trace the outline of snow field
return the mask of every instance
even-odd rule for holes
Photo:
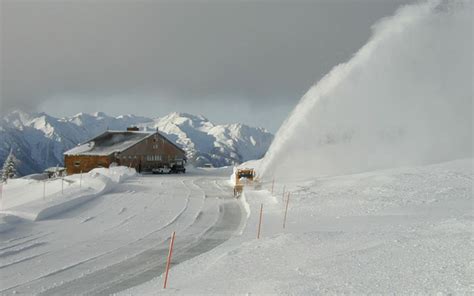
[[[193,173],[184,176],[148,175],[133,177],[123,180],[120,174],[101,169],[91,174],[91,179],[103,176],[122,183],[113,183],[113,188],[91,200],[47,219],[34,222],[23,221],[17,224],[16,229],[4,233],[4,240],[0,245],[0,267],[2,271],[2,294],[24,293],[29,294],[62,295],[89,293],[96,294],[111,294],[141,283],[158,276],[164,271],[162,265],[166,255],[169,236],[173,230],[177,232],[175,261],[185,260],[207,250],[223,240],[235,230],[222,223],[223,216],[234,203],[228,203],[226,198],[231,194],[231,189],[225,186],[224,177],[208,176],[199,176]],[[208,240],[215,233],[220,233],[215,240]],[[216,231],[217,224],[222,225],[222,232]],[[240,219],[240,209],[238,215],[237,223]]]
[[[305,295],[342,293],[381,294],[393,293],[400,294],[412,293],[431,294],[470,294],[473,256],[472,249],[473,159],[464,159],[435,165],[384,170],[352,175],[321,178],[313,181],[284,183],[280,180],[276,180],[274,197],[270,195],[271,180],[264,183],[264,190],[246,190],[241,201],[249,203],[250,215],[241,236],[234,237],[212,250],[172,268],[170,272],[170,288],[163,291],[161,277],[124,292],[123,295],[178,294],[266,294]],[[282,197],[283,185],[291,192],[286,230],[282,228],[284,208]],[[264,203],[261,239],[256,239],[260,203]]]

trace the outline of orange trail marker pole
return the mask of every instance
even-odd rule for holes
[[[274,186],[275,180],[274,177],[272,181],[271,194],[273,195],[274,190]]]
[[[262,218],[263,212],[263,204],[262,202],[260,209],[260,215],[258,229],[257,235],[257,239],[261,238],[260,237],[261,229]]]
[[[283,225],[283,230],[286,226],[286,222],[287,216],[288,207],[290,196],[290,192],[288,192],[288,196],[287,197],[285,211]]]
[[[173,232],[171,238],[170,242],[169,253],[167,258],[166,271],[165,275],[164,284],[163,288],[166,289],[167,287],[167,285],[169,270],[171,262],[172,255],[174,243],[175,237],[175,232]]]

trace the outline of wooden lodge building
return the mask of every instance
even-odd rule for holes
[[[83,172],[87,172],[95,168],[102,167],[108,167],[113,163],[119,165],[132,167],[139,171],[165,173],[165,172],[176,173],[185,172],[184,165],[186,161],[185,152],[158,132],[151,132],[139,131],[137,127],[127,128],[127,131],[107,131],[88,141],[64,153],[67,174],[74,174]]]

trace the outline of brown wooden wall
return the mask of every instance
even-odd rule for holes
[[[107,156],[79,155],[65,155],[65,163],[66,171],[68,175],[88,172],[93,169],[99,167],[109,167],[112,161],[111,157]]]
[[[143,140],[119,154],[114,160],[120,165],[128,166],[143,170],[161,167],[170,163],[170,161],[174,161],[176,158],[183,159],[185,158],[185,153],[172,144],[159,134],[155,134],[155,135]],[[149,160],[148,156],[155,156],[157,155],[161,156],[161,160]]]

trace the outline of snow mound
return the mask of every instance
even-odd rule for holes
[[[278,177],[294,179],[303,179],[317,176],[343,174],[397,166],[427,164],[473,156],[472,137],[473,133],[472,116],[472,13],[473,1],[429,1],[401,7],[393,17],[383,19],[374,26],[372,38],[347,63],[336,66],[333,70],[307,92],[279,130],[263,162],[261,170],[267,178]]]
[[[33,221],[42,220],[69,210],[92,199],[109,192],[115,185],[122,182],[136,174],[135,170],[125,167],[114,167],[112,168],[101,168],[95,169],[82,176],[78,175],[74,175],[67,177],[63,184],[61,179],[57,179],[51,182],[47,185],[43,182],[37,182],[30,180],[14,180],[13,184],[7,184],[4,188],[1,214],[10,215]],[[44,188],[48,189],[48,194],[43,195]]]

